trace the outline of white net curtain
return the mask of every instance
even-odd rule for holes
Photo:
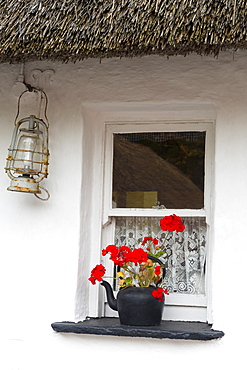
[[[160,258],[166,267],[166,274],[164,282],[164,287],[169,289],[170,293],[205,294],[205,276],[206,254],[206,225],[205,218],[201,217],[183,217],[183,222],[186,227],[183,233],[170,233],[166,241],[164,248],[165,254]],[[160,229],[159,222],[160,218],[152,217],[116,217],[115,240],[115,244],[118,246],[126,245],[132,248],[141,247],[141,242],[145,236],[151,236],[157,238],[161,245],[165,239],[167,233]]]

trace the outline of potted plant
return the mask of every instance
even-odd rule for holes
[[[162,285],[165,275],[165,268],[162,262],[159,258],[165,253],[164,248],[166,240],[160,246],[158,239],[148,236],[143,239],[141,248],[132,249],[127,246],[108,245],[102,252],[102,256],[110,255],[110,258],[119,270],[114,278],[118,281],[120,289],[115,300],[112,288],[108,282],[102,279],[105,275],[106,271],[105,267],[101,264],[96,265],[92,271],[89,280],[94,286],[98,280],[106,290],[108,303],[111,308],[118,311],[121,324],[128,325],[148,326],[159,325],[161,321],[164,304],[164,295],[169,294],[168,290]],[[160,221],[160,226],[162,230],[167,232],[167,237],[170,232],[182,232],[185,228],[184,224],[179,216],[173,215],[163,217]]]

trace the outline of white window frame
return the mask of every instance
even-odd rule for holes
[[[201,321],[212,322],[211,313],[210,270],[210,254],[212,239],[212,211],[212,196],[213,174],[214,152],[214,120],[197,120],[182,120],[172,121],[164,120],[154,121],[150,120],[147,122],[142,121],[112,122],[106,122],[105,127],[105,144],[104,167],[103,219],[102,247],[114,243],[114,228],[115,226],[114,217],[121,216],[134,216],[163,217],[174,213],[182,217],[205,217],[207,225],[207,254],[206,273],[205,277],[206,281],[206,293],[203,295],[194,295],[173,293],[166,297],[166,305],[163,319],[174,320]],[[175,132],[177,131],[183,132],[190,131],[201,131],[206,132],[205,153],[205,173],[204,196],[204,209],[164,209],[112,208],[113,144],[113,134],[147,132]],[[112,316],[117,314],[109,308],[105,305],[104,311],[106,316]],[[112,263],[104,259],[107,269],[112,269]]]

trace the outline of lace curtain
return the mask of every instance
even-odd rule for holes
[[[169,289],[170,293],[174,292],[192,294],[205,294],[205,275],[206,253],[206,225],[205,218],[199,217],[183,217],[183,221],[186,227],[183,233],[173,233],[169,235],[166,241],[164,249],[166,253],[160,258],[166,267],[166,274],[163,286]],[[167,233],[160,229],[159,222],[160,218],[150,217],[116,217],[115,240],[115,244],[119,246],[126,245],[132,248],[141,247],[141,242],[145,236],[149,236],[156,237],[161,244],[165,239]]]

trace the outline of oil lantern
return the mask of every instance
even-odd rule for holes
[[[49,156],[48,143],[48,130],[49,124],[44,120],[33,115],[28,116],[17,121],[16,119],[11,144],[8,150],[8,155],[5,169],[11,180],[10,185],[6,190],[29,193],[32,193],[40,199],[45,200],[49,199],[49,194],[47,190],[40,186],[41,181],[48,176],[48,160]],[[44,199],[37,195],[41,193],[41,189],[45,190],[48,195],[48,198]],[[43,98],[47,99],[43,92],[35,90],[35,92],[41,93],[41,99]],[[19,108],[20,96],[18,104],[18,112]]]

